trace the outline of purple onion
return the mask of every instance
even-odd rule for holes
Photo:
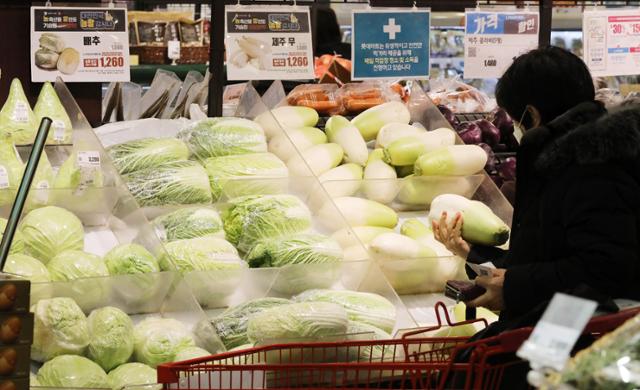
[[[514,133],[514,125],[513,121],[509,115],[503,109],[499,108],[493,113],[492,122],[499,130],[502,138],[508,137],[510,135]]]
[[[503,182],[503,180],[499,175],[495,174],[489,174],[490,177],[499,189],[502,186]]]
[[[468,123],[468,125],[462,130],[458,133],[462,140],[467,144],[477,144],[482,142],[482,132],[478,125],[474,123]]]
[[[502,179],[506,181],[515,180],[516,176],[516,157],[508,157],[501,162],[498,168],[498,173]]]
[[[488,145],[484,143],[478,143],[477,145],[483,148],[483,149],[487,154],[487,162],[485,166],[485,170],[489,173],[491,173],[495,172],[497,160],[493,151],[491,147]]]
[[[443,105],[438,105],[437,107],[446,120],[448,121],[451,126],[455,128],[459,125],[459,121],[458,119],[452,111],[447,107]]]
[[[498,128],[489,121],[485,119],[481,119],[474,122],[480,127],[482,134],[482,141],[492,146],[497,145],[500,141],[500,132]]]

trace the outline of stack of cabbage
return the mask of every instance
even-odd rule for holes
[[[112,275],[137,274],[159,272],[160,268],[156,259],[148,250],[137,244],[125,244],[114,247],[102,258],[94,254],[84,252],[84,231],[82,223],[74,214],[65,209],[53,205],[33,210],[26,215],[19,224],[9,256],[3,271],[26,277],[35,283],[32,287],[32,299],[37,299],[47,288],[36,283],[64,281]],[[92,282],[85,288],[81,288],[82,292],[76,291],[81,307],[93,307],[103,301],[105,293],[98,284]],[[2,224],[7,222],[2,220]]]
[[[104,388],[121,389],[125,386],[153,384],[157,382],[155,368],[161,363],[186,360],[211,354],[207,351],[196,346],[194,337],[185,324],[170,318],[149,317],[135,325],[126,313],[116,307],[103,307],[92,311],[87,317],[72,298],[53,298],[40,301],[30,309],[34,314],[34,335],[31,354],[33,360],[43,363],[30,386],[77,388]]]
[[[223,193],[223,188],[229,197],[253,194],[271,193],[279,190],[269,183],[262,185],[249,181],[235,181],[230,179],[246,178],[259,179],[288,177],[288,171],[283,162],[273,154],[267,152],[267,145],[262,127],[253,121],[239,118],[208,118],[188,125],[178,133],[177,138],[150,138],[140,139],[112,146],[108,148],[114,164],[123,177],[133,195],[142,206],[153,206],[206,204],[217,201]]]
[[[394,305],[384,297],[373,293],[319,289],[306,291],[290,299],[276,298],[259,298],[228,309],[220,315],[209,320],[216,333],[228,350],[249,348],[256,344],[262,345],[286,342],[327,340],[331,338],[338,339],[366,333],[368,339],[390,339],[396,320],[396,310]]]

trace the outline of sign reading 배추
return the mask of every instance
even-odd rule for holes
[[[362,80],[371,78],[380,79],[396,79],[400,78],[417,79],[425,79],[429,77],[430,63],[430,18],[431,14],[429,9],[393,9],[375,8],[377,9],[354,10],[352,14],[352,80]]]
[[[66,82],[97,82],[130,81],[128,25],[126,8],[114,8],[46,7],[31,7],[31,73],[33,82],[54,81],[59,75]]]
[[[593,76],[604,76],[631,75],[640,73],[640,8],[635,9],[601,10],[595,9],[585,11],[583,15],[583,27],[584,59]]]
[[[512,62],[514,58],[538,46],[539,24],[539,13],[532,11],[487,11],[474,9],[465,11],[465,27],[464,78],[499,78]]]
[[[247,6],[228,5],[225,10],[226,17],[225,44],[227,56],[227,76],[229,80],[261,80],[314,79],[314,68],[312,41],[309,8],[300,6],[289,7],[285,6],[261,6],[257,7]]]

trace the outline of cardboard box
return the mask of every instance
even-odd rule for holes
[[[0,379],[0,390],[29,390],[29,376],[25,376],[27,377],[18,378],[4,379]]]
[[[0,312],[0,347],[7,345],[14,345],[31,344],[33,339],[34,319],[33,313],[4,313]]]
[[[7,379],[29,377],[31,361],[30,356],[31,345],[13,345],[11,346],[0,346],[0,381]],[[0,385],[0,390],[4,389]]]

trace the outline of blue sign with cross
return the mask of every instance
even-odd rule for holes
[[[385,9],[376,10],[368,9],[366,10],[355,10],[352,15],[353,32],[352,37],[352,79],[359,80],[372,78],[381,79],[397,79],[401,78],[418,79],[426,79],[429,75],[430,64],[429,60],[430,48],[430,10],[409,10]]]

